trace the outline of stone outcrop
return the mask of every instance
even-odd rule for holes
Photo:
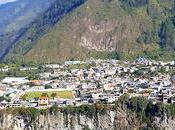
[[[35,116],[35,118],[25,115],[17,115],[1,112],[0,117],[0,129],[3,130],[136,130],[140,129],[147,128],[147,125],[137,119],[136,115],[132,113],[126,112],[122,110],[118,110],[116,111],[106,111],[106,112],[102,114],[98,113],[94,115],[90,116],[83,114],[78,113],[70,114],[59,111],[54,114],[53,113],[41,114]],[[152,124],[152,129],[159,130],[173,130],[175,127],[175,122],[174,118],[165,116],[159,117],[155,117],[155,121]]]

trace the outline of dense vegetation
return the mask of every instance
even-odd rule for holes
[[[8,69],[8,71],[0,71],[0,79],[2,79],[6,77],[27,77],[32,80],[34,79],[38,79],[39,77],[39,73],[44,72],[45,70],[42,66],[44,65],[40,64],[36,64],[29,62],[31,63],[27,62],[27,63],[22,62],[24,63],[20,62],[21,63],[17,62],[15,63],[0,63],[0,69]],[[28,70],[20,70],[23,68],[34,68],[36,69]]]
[[[47,33],[49,29],[53,27],[63,16],[74,9],[78,6],[82,4],[86,0],[74,0],[68,1],[60,0],[56,0],[54,3],[52,0],[52,4],[45,12],[43,9],[44,13],[39,13],[39,16],[28,25],[22,28],[14,34],[12,36],[8,37],[8,41],[10,44],[8,48],[6,49],[4,48],[5,51],[2,57],[3,58],[6,54],[10,53],[14,53],[12,54],[13,55],[9,54],[9,59],[6,61],[15,61],[18,59],[21,61],[21,59],[20,58],[31,49],[35,44],[38,39],[46,33]],[[15,38],[16,36],[15,40],[12,40],[14,36]],[[17,58],[17,59],[14,59],[14,57]],[[1,59],[1,55],[0,57]]]
[[[129,100],[128,95],[123,95],[125,96],[122,96],[116,105],[116,108],[120,107],[124,110],[133,113],[135,113],[138,120],[139,119],[142,123],[146,123],[146,128],[149,129],[153,129],[154,125],[153,122],[155,119],[155,117],[161,117],[159,118],[164,119],[166,114],[167,117],[174,117],[175,115],[175,105],[173,104],[169,104],[157,103],[155,104],[151,101],[149,101],[143,97],[135,97],[130,99]]]

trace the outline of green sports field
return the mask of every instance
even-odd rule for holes
[[[73,99],[74,98],[73,91],[55,91],[51,92],[53,91],[46,92],[48,91],[44,92],[40,92],[39,91],[35,92],[26,92],[25,95],[22,96],[23,101],[24,100],[27,100],[41,97],[42,96],[46,96],[51,99],[52,98],[58,98],[69,99]]]

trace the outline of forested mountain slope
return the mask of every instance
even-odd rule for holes
[[[0,36],[0,42],[1,46],[0,51],[0,58],[2,59],[11,51],[9,50],[17,49],[17,51],[20,55],[22,55],[32,48],[33,46],[36,42],[38,38],[43,36],[47,31],[50,28],[56,23],[66,14],[71,11],[75,8],[82,4],[85,0],[67,0],[69,1],[61,0],[34,0],[36,1],[30,0],[19,0],[19,1],[5,5],[0,6],[0,16],[2,16],[2,19],[0,25],[1,27],[0,32],[2,32]],[[3,17],[3,13],[9,15]],[[20,50],[18,50],[19,46]]]
[[[30,0],[18,0],[18,1],[7,3],[1,4],[0,7],[0,44],[1,48],[0,49],[0,58],[1,58],[6,54],[8,50],[11,46],[23,33],[28,25],[40,15],[40,13],[44,12],[52,5],[55,0],[34,0],[36,1]]]

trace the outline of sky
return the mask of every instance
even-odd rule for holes
[[[5,4],[11,2],[18,1],[16,0],[0,0],[0,5],[3,4]]]

